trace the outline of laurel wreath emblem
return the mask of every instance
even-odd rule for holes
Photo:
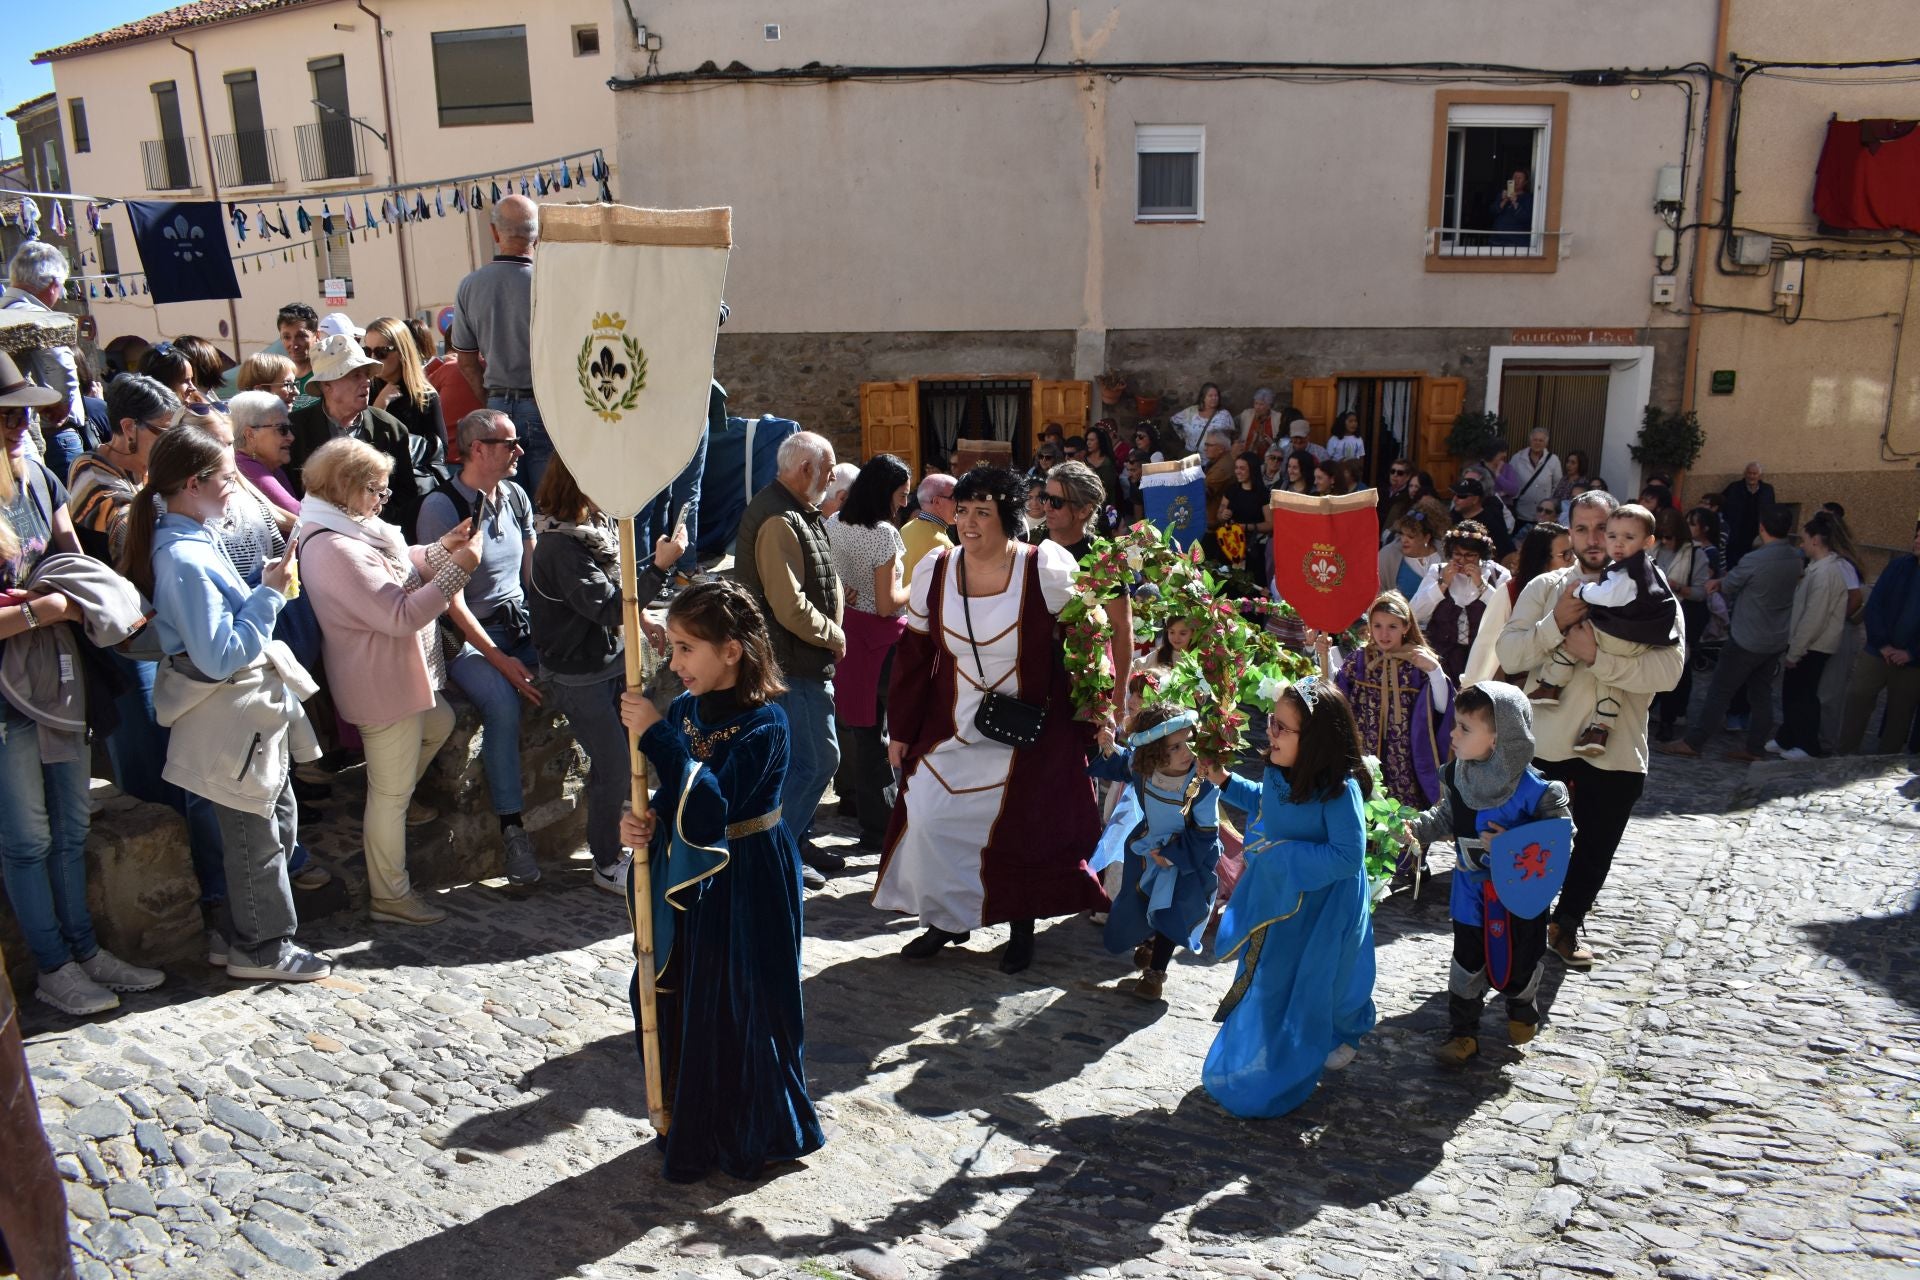
[[[647,367],[645,353],[633,338],[623,335],[591,333],[583,343],[576,364],[577,379],[586,404],[605,422],[615,422],[636,405],[639,393],[645,386]],[[595,361],[595,350],[603,336],[609,340],[617,336],[623,348],[626,362],[624,367],[612,361],[610,350],[601,350],[599,361]],[[623,395],[614,397],[615,380],[630,369],[633,375]]]

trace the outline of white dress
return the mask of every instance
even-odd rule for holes
[[[973,724],[985,688],[1012,693],[1028,559],[1038,555],[1041,592],[1051,612],[1063,607],[1072,591],[1077,566],[1068,552],[1053,542],[1018,546],[1006,589],[996,595],[967,599],[980,666],[976,669],[959,592],[957,559],[944,575],[943,646],[955,668],[954,736],[937,744],[915,763],[905,780],[907,819],[872,901],[877,908],[919,915],[921,924],[959,934],[982,925],[981,850],[1000,812],[1014,749],[980,735]],[[935,551],[914,570],[906,625],[925,635],[930,624],[929,594],[934,576],[931,560]]]

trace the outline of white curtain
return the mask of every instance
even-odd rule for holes
[[[965,395],[949,394],[932,396],[930,406],[932,421],[937,441],[943,455],[950,458],[955,450],[959,432],[965,416],[966,400]]]
[[[992,393],[985,396],[988,413],[994,433],[994,439],[1012,442],[1018,426],[1020,401],[1021,397],[1013,393]]]

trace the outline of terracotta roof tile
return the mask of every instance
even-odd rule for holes
[[[52,91],[22,103],[8,111],[6,115],[10,118],[16,118],[28,111],[44,107],[52,102],[55,95]]]
[[[33,63],[41,63],[277,9],[299,7],[317,0],[193,0],[187,3],[33,55]]]

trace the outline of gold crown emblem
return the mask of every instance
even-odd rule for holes
[[[605,313],[596,313],[592,322],[592,328],[596,331],[605,330],[624,331],[626,324],[625,319],[617,314]]]

